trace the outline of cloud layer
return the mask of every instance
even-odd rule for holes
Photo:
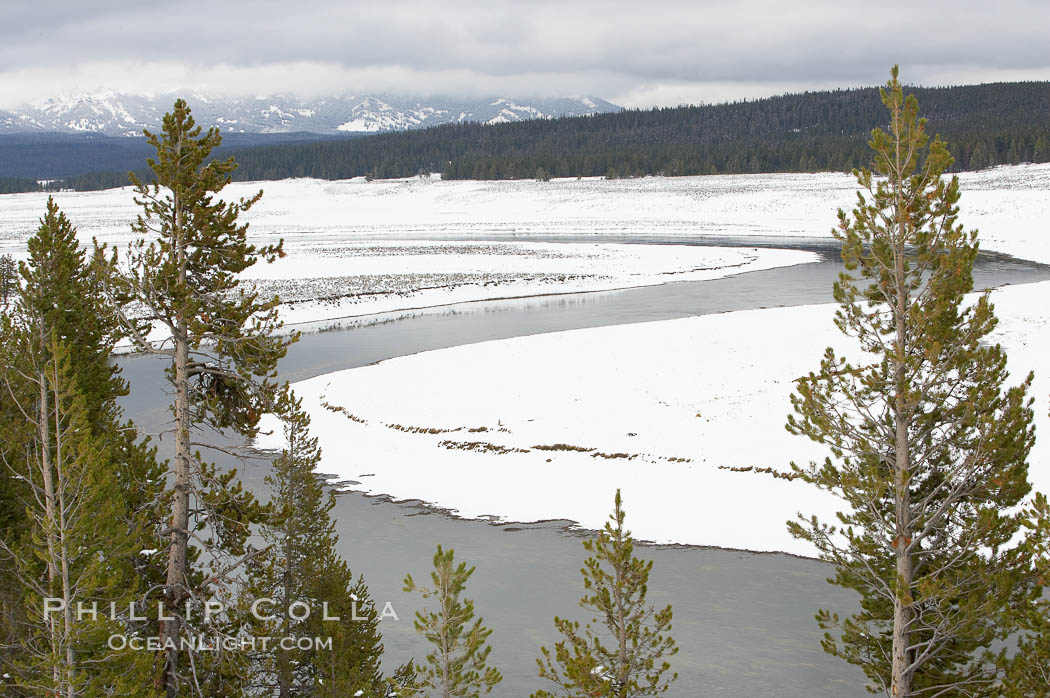
[[[292,92],[312,97],[335,92],[540,96],[594,94],[631,107],[754,97],[786,91],[883,83],[890,64],[901,63],[903,77],[911,83],[940,84],[1050,78],[1045,26],[1050,26],[1050,5],[1043,0],[1016,0],[995,4],[969,0],[919,3],[886,0],[876,6],[847,0],[788,3],[770,0],[718,1],[653,0],[649,2],[516,0],[437,2],[315,0],[309,3],[268,0],[213,2],[190,0],[173,6],[114,0],[50,2],[47,14],[27,3],[3,3],[0,16],[0,107],[81,88],[109,87],[120,91],[157,92],[184,89],[242,95]]]

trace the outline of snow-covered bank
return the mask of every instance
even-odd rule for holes
[[[641,539],[811,555],[812,549],[788,535],[783,522],[800,511],[830,518],[839,504],[804,484],[753,472],[732,472],[728,467],[786,468],[790,460],[804,461],[824,455],[818,447],[783,430],[793,379],[816,368],[825,345],[849,347],[831,323],[833,304],[729,313],[680,320],[581,330],[470,345],[416,355],[303,381],[295,386],[311,413],[326,456],[319,469],[370,493],[422,499],[467,517],[491,516],[516,521],[568,518],[592,529],[603,525],[615,487],[623,488],[633,530]],[[993,294],[1001,324],[995,338],[1007,348],[1015,378],[1034,368],[1038,434],[1050,434],[1048,419],[1050,321],[1040,313],[1050,295],[1050,282],[1002,289]],[[1050,440],[1044,436],[1033,454],[1031,477],[1039,489],[1050,490]],[[267,436],[258,445],[276,447],[281,439]]]
[[[710,236],[777,238],[829,237],[837,208],[853,205],[856,185],[850,176],[838,174],[775,174],[618,180],[490,181],[441,181],[438,177],[366,182],[363,178],[343,181],[293,180],[231,184],[223,193],[230,199],[265,190],[262,201],[245,215],[253,241],[263,243],[285,238],[288,256],[271,265],[260,264],[246,275],[267,292],[278,292],[286,303],[282,309],[285,322],[300,323],[473,300],[608,289],[711,278],[732,273],[812,261],[807,253],[628,245],[546,244],[527,240],[529,236],[586,237],[595,235],[668,238]],[[962,174],[964,224],[979,227],[984,248],[1049,263],[1050,165],[1023,165]],[[92,237],[119,246],[132,239],[129,224],[137,213],[131,189],[97,192],[62,192],[54,195],[87,245]],[[37,226],[47,194],[0,195],[0,253],[24,254],[25,241]]]
[[[674,281],[699,281],[733,274],[812,262],[818,259],[815,253],[795,250],[657,245],[497,242],[488,243],[415,241],[411,242],[346,242],[292,247],[287,257],[271,266],[258,265],[247,274],[265,295],[277,293],[282,300],[281,313],[285,323],[295,324],[463,302],[551,294],[607,290],[659,284]]]
[[[589,235],[595,233],[672,236],[739,235],[827,237],[835,222],[835,210],[854,205],[856,184],[850,175],[824,173],[744,175],[606,180],[598,178],[536,181],[441,181],[438,177],[366,182],[363,178],[342,181],[290,180],[231,184],[223,193],[228,197],[248,196],[263,188],[264,199],[246,215],[258,240],[284,236],[292,246],[300,239],[313,242],[352,237],[391,237],[461,236],[483,238],[499,235]],[[1050,262],[1050,236],[1046,235],[1050,211],[1050,164],[999,167],[961,175],[963,223],[980,229],[984,248],[1038,261]],[[130,188],[102,192],[58,193],[56,199],[83,234],[118,243],[129,238],[128,223],[136,213]],[[45,194],[0,195],[0,245],[26,239],[43,211]]]

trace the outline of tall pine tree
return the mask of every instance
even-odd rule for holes
[[[174,451],[163,606],[172,615],[160,627],[165,657],[156,682],[173,698],[182,686],[200,683],[199,662],[182,654],[188,639],[220,629],[187,626],[186,605],[201,606],[212,595],[229,589],[215,580],[230,578],[243,562],[250,525],[259,513],[255,499],[236,484],[234,472],[220,472],[200,456],[199,448],[211,446],[199,438],[201,428],[228,429],[250,438],[255,434],[259,417],[274,405],[276,365],[295,336],[279,337],[278,298],[263,299],[239,283],[237,275],[263,258],[270,261],[282,253],[280,244],[257,247],[247,241],[247,224],[238,220],[262,195],[230,203],[215,197],[229,182],[236,163],[208,159],[222,138],[214,127],[202,135],[183,99],[164,117],[161,135],[146,132],[148,142],[156,149],[156,158],[147,160],[156,182],[148,185],[131,175],[141,212],[131,229],[144,237],[131,244],[121,265],[115,251],[108,262],[106,295],[115,314],[140,351],[168,358],[167,376],[173,391]],[[212,567],[205,576],[194,562],[205,548]],[[156,328],[167,338],[154,342],[149,333]],[[191,551],[191,536],[198,545]]]
[[[943,141],[930,142],[914,96],[904,97],[896,66],[882,96],[890,120],[889,131],[873,130],[874,170],[856,172],[861,191],[851,217],[841,210],[836,234],[847,271],[834,286],[837,327],[864,350],[862,362],[853,364],[827,348],[819,372],[798,379],[788,430],[827,446],[833,455],[820,464],[793,468],[804,480],[841,498],[845,507],[834,525],[811,518],[788,523],[793,534],[810,542],[837,569],[833,583],[858,591],[862,610],[844,620],[823,610],[818,616],[822,628],[838,628],[840,636],[826,635],[825,650],[863,668],[873,689],[895,697],[988,694],[995,682],[995,666],[984,651],[1010,632],[1010,609],[1028,603],[1032,594],[1022,554],[1011,543],[1022,522],[1013,509],[1029,491],[1026,459],[1033,442],[1032,413],[1026,395],[1032,376],[1007,389],[1006,356],[1000,347],[982,342],[997,324],[987,293],[968,306],[963,298],[973,287],[971,272],[978,249],[977,235],[958,225],[959,180],[941,176],[953,162]]]
[[[64,696],[129,691],[148,666],[140,653],[112,651],[105,646],[108,632],[132,633],[136,629],[127,616],[104,618],[111,603],[123,608],[156,579],[142,551],[154,544],[163,470],[146,443],[140,442],[132,424],[123,422],[116,400],[127,388],[108,358],[117,337],[98,300],[98,280],[78,246],[76,231],[50,198],[39,229],[28,243],[29,261],[21,265],[22,289],[12,311],[0,320],[0,408],[6,417],[2,425],[2,468],[18,485],[12,507],[21,507],[21,516],[0,525],[0,547],[7,558],[3,618],[6,639],[22,651],[12,652],[16,681],[35,691],[44,686]],[[74,603],[102,606],[100,617],[72,616]],[[63,610],[44,614],[43,597],[60,600]]]

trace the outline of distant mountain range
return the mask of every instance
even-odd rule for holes
[[[620,111],[620,107],[595,97],[529,100],[498,98],[469,101],[439,97],[422,99],[387,96],[347,95],[311,100],[290,96],[227,98],[191,94],[185,96],[199,124],[218,127],[223,133],[261,134],[307,132],[319,134],[363,134],[417,129],[451,123],[474,122],[488,124],[515,122],[531,119],[576,116]],[[178,95],[142,96],[107,91],[87,92],[82,91],[33,103],[11,110],[0,110],[0,134],[71,133],[111,136],[141,136],[143,128],[156,129]]]
[[[587,118],[531,118],[503,124],[524,115],[549,115],[533,102],[529,112],[520,102],[489,100],[490,112],[453,110],[450,103],[429,103],[447,122],[427,130],[426,109],[384,102],[385,110],[366,100],[349,100],[346,104],[370,106],[371,122],[360,112],[334,110],[325,122],[319,101],[313,108],[297,101],[247,108],[243,113],[224,110],[224,139],[219,157],[234,156],[238,162],[235,179],[263,181],[302,176],[333,180],[367,175],[375,179],[412,176],[420,172],[440,172],[445,179],[508,179],[593,176],[615,177],[783,172],[846,171],[872,162],[868,142],[872,128],[886,128],[887,115],[876,87],[788,95],[736,103],[600,113]],[[943,135],[955,160],[952,171],[980,169],[1001,164],[1050,162],[1050,81],[913,89],[931,133]],[[62,180],[58,186],[86,190],[127,185],[129,170],[141,171],[152,151],[145,139],[84,133],[0,133],[0,192],[33,191],[41,180]],[[124,103],[123,134],[170,108],[167,98],[154,105],[155,112],[136,114]],[[202,124],[218,118],[214,103],[190,99]],[[345,129],[389,129],[403,123],[408,129],[381,132]],[[86,118],[71,122],[81,128],[96,122]],[[327,133],[302,131],[324,127]],[[590,99],[596,108],[609,104]]]

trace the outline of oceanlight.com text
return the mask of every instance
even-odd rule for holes
[[[278,637],[263,636],[255,637],[216,637],[199,636],[195,637],[163,640],[158,637],[145,637],[114,634],[107,639],[107,645],[111,650],[118,651],[125,650],[157,652],[172,649],[198,652],[221,651],[241,651],[264,652],[270,649],[332,651],[332,637],[310,636],[296,637],[292,636]]]

